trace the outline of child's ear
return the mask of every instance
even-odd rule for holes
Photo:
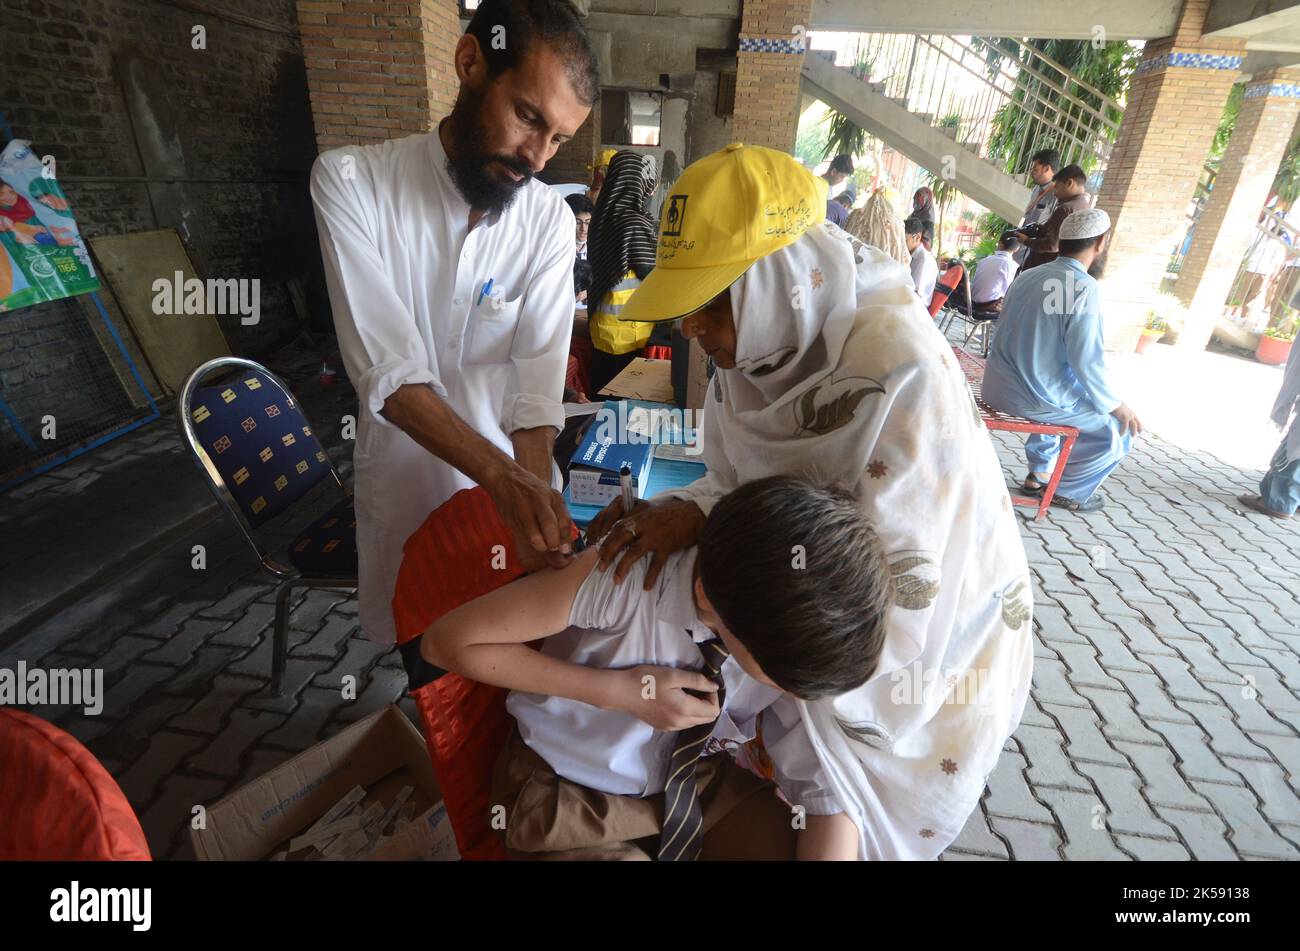
[[[702,611],[706,611],[710,613],[715,613],[712,605],[704,591],[701,578],[697,574],[693,580],[694,591],[697,604]]]

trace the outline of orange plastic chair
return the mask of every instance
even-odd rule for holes
[[[151,857],[147,841],[129,801],[105,768],[79,741],[56,726],[23,711],[0,706],[0,860],[85,860],[148,861]]]
[[[420,636],[440,616],[525,574],[517,559],[511,535],[487,492],[482,487],[459,491],[431,513],[406,542],[393,600],[397,637],[411,681],[410,690],[419,711],[426,741],[461,856],[473,860],[505,860],[506,852],[490,827],[490,791],[493,768],[513,726],[505,708],[506,691],[435,668],[419,658]]]
[[[959,263],[950,263],[948,267],[941,273],[936,283],[929,306],[930,317],[936,317],[947,301],[953,290],[958,287],[965,273],[964,266]]]

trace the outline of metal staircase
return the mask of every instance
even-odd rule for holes
[[[1027,167],[1008,175],[1003,154],[1026,156],[1043,147],[1057,148],[1064,164],[1078,163],[1091,173],[1103,170],[1119,125],[1121,106],[1036,49],[1011,38],[985,38],[908,34],[869,34],[862,39],[852,66],[836,66],[834,51],[811,50],[801,69],[805,91],[841,112],[867,132],[935,174],[950,176],[958,189],[1009,221],[1018,222],[1029,196]],[[997,123],[999,113],[1010,106],[1017,121]]]

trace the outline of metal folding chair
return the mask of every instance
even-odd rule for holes
[[[272,661],[272,692],[281,694],[287,651],[288,606],[294,588],[357,589],[356,523],[352,497],[284,382],[260,364],[234,356],[204,362],[187,377],[178,400],[178,426],[214,496],[256,553],[263,568],[278,580]],[[325,479],[332,479],[341,499],[290,542],[285,565],[258,538],[255,529],[288,510]],[[223,382],[203,387],[204,378],[224,370]]]
[[[970,294],[969,279],[963,269],[963,277],[959,282],[964,294],[964,310],[962,306],[963,300],[954,301],[952,295],[950,294],[941,313],[936,319],[940,321],[939,330],[946,336],[950,325],[954,318],[959,318],[966,322],[973,309]]]
[[[971,327],[963,343],[963,347],[968,346],[971,340],[978,334],[981,338],[983,351],[982,355],[986,360],[989,355],[989,350],[994,329],[1000,314],[993,312],[975,312],[970,316]]]

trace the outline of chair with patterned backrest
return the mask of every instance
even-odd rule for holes
[[[284,382],[263,366],[243,358],[227,357],[207,361],[186,378],[177,403],[181,433],[219,503],[252,546],[264,569],[278,580],[272,662],[272,690],[281,693],[287,649],[288,608],[293,589],[308,587],[352,590],[357,587],[356,523],[352,496]],[[257,537],[257,530],[301,501],[313,488],[331,479],[341,499],[298,534],[288,546],[286,565]],[[220,374],[220,381],[204,386],[205,379]]]

